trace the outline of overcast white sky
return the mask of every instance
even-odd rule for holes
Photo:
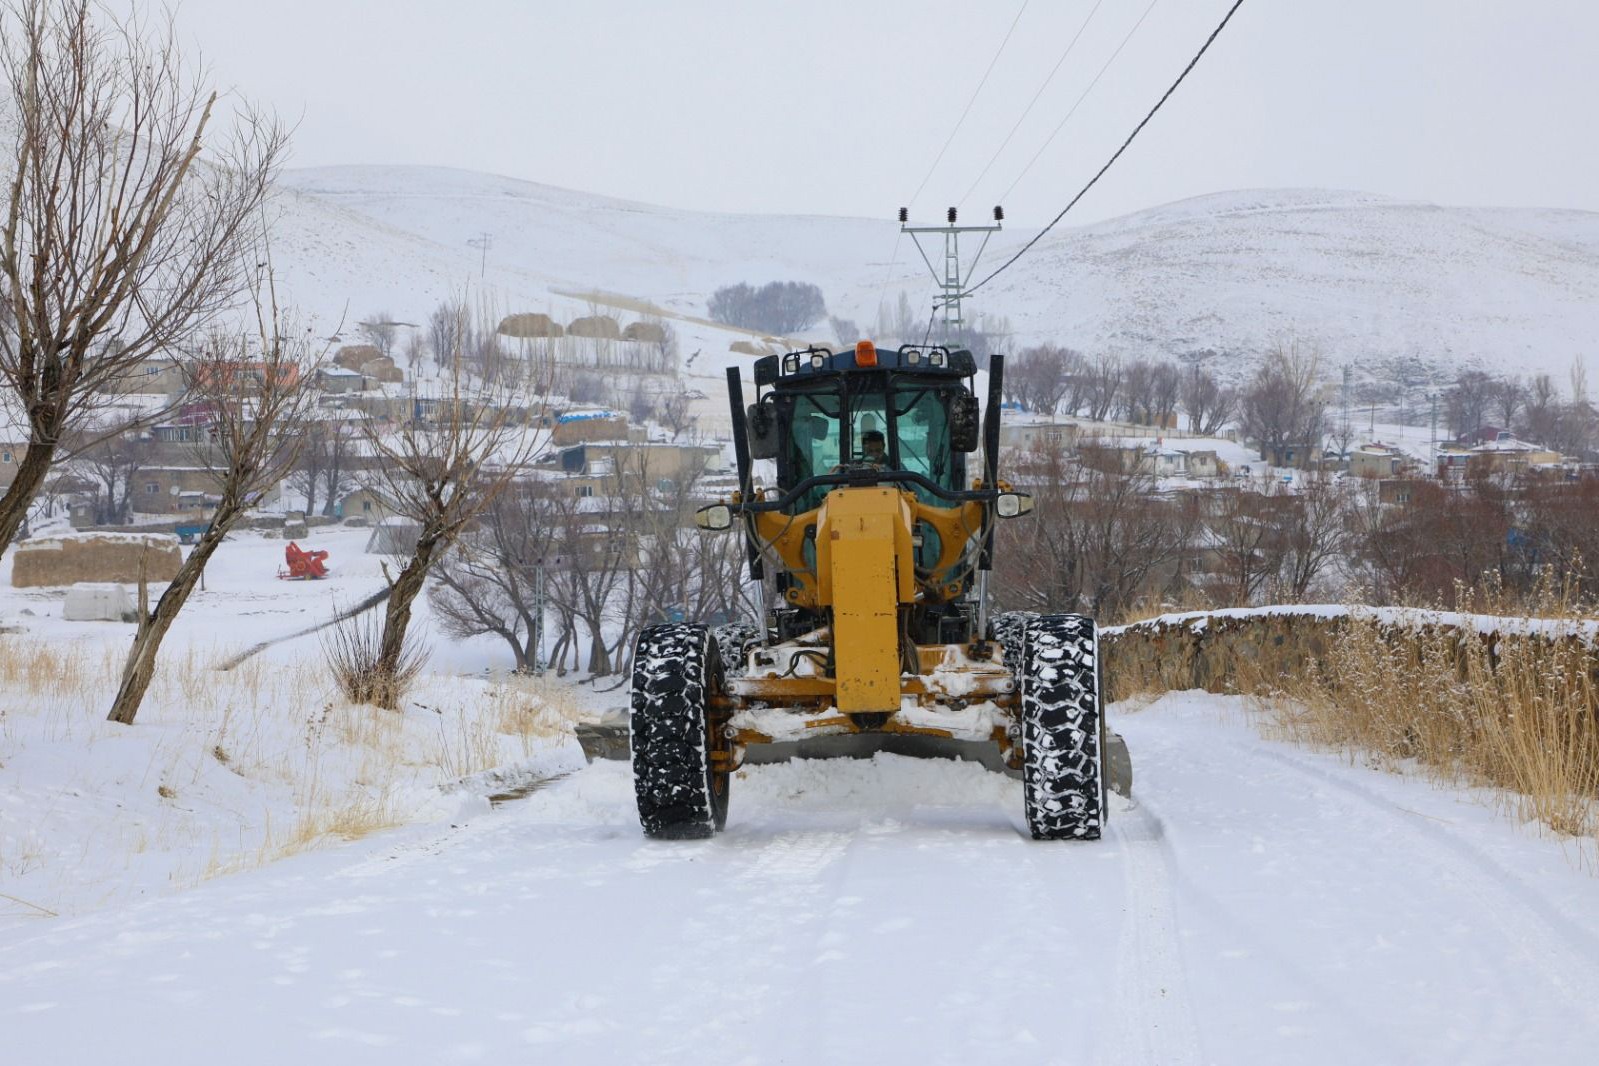
[[[1150,0],[1102,0],[1076,47],[1003,153],[994,154],[1095,4],[1095,0],[914,0],[803,0],[799,2],[452,0],[181,0],[181,33],[204,54],[217,80],[300,120],[291,166],[397,162],[456,166],[677,207],[733,211],[890,216],[920,185],[1019,10],[1023,14],[992,75],[912,211],[932,220],[951,202],[980,215],[1021,176],[1004,200],[1010,220],[1025,227],[1046,222],[1100,165],[1200,45],[1232,0],[1160,0],[1080,108],[1025,175],[1025,167],[1147,8]],[[1202,193],[1243,187],[1312,186],[1358,189],[1448,203],[1599,208],[1598,155],[1588,113],[1599,90],[1599,3],[1587,0],[1249,0],[1183,88],[1072,218],[1084,222]]]

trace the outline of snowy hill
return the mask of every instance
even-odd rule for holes
[[[968,311],[1008,316],[1018,346],[1048,338],[1092,351],[1174,355],[1201,348],[1248,355],[1287,331],[1318,343],[1333,362],[1412,354],[1564,375],[1575,356],[1599,360],[1599,214],[1571,211],[1444,207],[1359,193],[1272,189],[1206,196],[1051,235],[975,298]],[[870,330],[880,304],[906,292],[917,308],[927,307],[933,289],[914,247],[891,220],[704,214],[617,200],[508,178],[440,168],[340,167],[286,172],[276,256],[291,290],[325,320],[355,319],[382,307],[415,322],[451,294],[475,293],[506,309],[582,313],[584,299],[560,294],[602,290],[648,300],[668,310],[700,316],[713,289],[736,281],[805,280],[821,285],[832,311]],[[987,250],[984,273],[1033,233],[1011,228]],[[684,337],[686,352],[704,345],[724,363],[726,338],[713,329]],[[485,258],[473,243],[485,233],[492,242]],[[832,341],[825,324],[815,337]]]

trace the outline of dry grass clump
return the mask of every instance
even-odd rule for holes
[[[1250,678],[1254,694],[1289,696],[1268,704],[1291,736],[1347,750],[1363,749],[1390,761],[1415,760],[1442,777],[1501,788],[1519,816],[1572,835],[1599,832],[1599,648],[1565,626],[1529,633],[1523,619],[1509,620],[1504,632],[1482,632],[1474,619],[1462,624],[1388,625],[1370,617],[1351,617],[1316,668],[1289,678]],[[1568,623],[1585,618],[1564,590],[1547,586],[1537,603],[1542,619]],[[1462,600],[1485,608],[1505,607],[1490,591],[1478,590]]]
[[[1416,760],[1446,778],[1496,786],[1514,794],[1518,814],[1564,833],[1579,834],[1595,830],[1594,810],[1599,791],[1599,658],[1579,639],[1520,635],[1478,634],[1445,627],[1401,628],[1353,618],[1331,649],[1322,671],[1256,693],[1291,697],[1268,701],[1273,712],[1291,736],[1347,750],[1362,749],[1393,761]]]
[[[25,874],[41,888],[21,894],[55,910],[60,899],[76,907],[102,889],[106,900],[116,897],[125,867],[167,862],[172,884],[190,884],[217,874],[253,867],[336,838],[350,839],[399,824],[430,810],[439,785],[528,757],[548,739],[567,731],[578,710],[562,685],[531,678],[484,680],[408,675],[416,683],[404,714],[383,714],[343,698],[327,665],[320,661],[287,663],[254,658],[228,671],[215,670],[216,652],[198,646],[175,651],[159,665],[151,690],[152,708],[133,729],[104,721],[124,656],[118,647],[0,635],[0,767],[11,767],[51,744],[80,752],[87,793],[111,775],[127,775],[104,787],[150,798],[132,817],[94,828],[79,843],[70,816],[0,833],[0,881]],[[366,642],[345,643],[347,650],[376,650],[376,627],[368,627]],[[78,788],[71,776],[37,782],[42,787]]]
[[[495,682],[488,692],[494,726],[499,733],[520,737],[525,741],[548,739],[570,733],[580,714],[580,708],[568,687],[544,678],[512,675]]]
[[[325,658],[337,688],[350,702],[398,708],[420,674],[427,660],[426,649],[408,634],[396,669],[391,673],[378,670],[383,626],[381,613],[368,612],[346,619],[327,631],[322,639]]]

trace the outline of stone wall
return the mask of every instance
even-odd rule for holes
[[[13,562],[12,583],[15,587],[66,586],[81,582],[106,583],[134,583],[138,582],[141,556],[146,560],[147,578],[151,583],[169,583],[176,575],[183,559],[176,538],[165,534],[126,533],[82,533],[24,541],[17,546]]]
[[[1201,689],[1213,692],[1264,693],[1309,679],[1337,687],[1327,665],[1330,649],[1356,625],[1374,625],[1397,650],[1416,645],[1418,633],[1455,641],[1491,642],[1506,636],[1577,642],[1592,654],[1595,669],[1599,671],[1599,624],[1592,621],[1523,619],[1422,610],[1309,606],[1230,610],[1167,616],[1101,631],[1102,674],[1107,700],[1118,700],[1139,693]]]

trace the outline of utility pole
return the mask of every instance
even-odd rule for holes
[[[1352,436],[1350,413],[1350,392],[1351,370],[1349,364],[1345,363],[1342,369],[1342,379],[1340,393],[1340,419],[1339,430],[1340,460],[1347,463]]]
[[[965,326],[961,304],[967,282],[973,274],[991,236],[1002,228],[1003,208],[997,205],[993,210],[993,225],[957,226],[957,208],[952,206],[947,209],[947,224],[943,226],[909,226],[908,221],[908,208],[902,206],[897,214],[903,233],[910,234],[940,290],[936,304],[942,311],[946,333],[957,333]],[[960,233],[983,233],[983,239],[973,260],[963,271],[959,251],[959,237]],[[943,270],[941,275],[918,238],[921,234],[938,234],[944,237]]]
[[[1430,451],[1429,458],[1430,472],[1436,475],[1437,469],[1437,393],[1434,391],[1429,393],[1429,399],[1431,407],[1430,424]]]
[[[469,246],[481,248],[480,269],[480,279],[484,277],[486,270],[486,258],[487,252],[492,245],[493,237],[489,232],[481,232],[478,236],[468,240]]]

